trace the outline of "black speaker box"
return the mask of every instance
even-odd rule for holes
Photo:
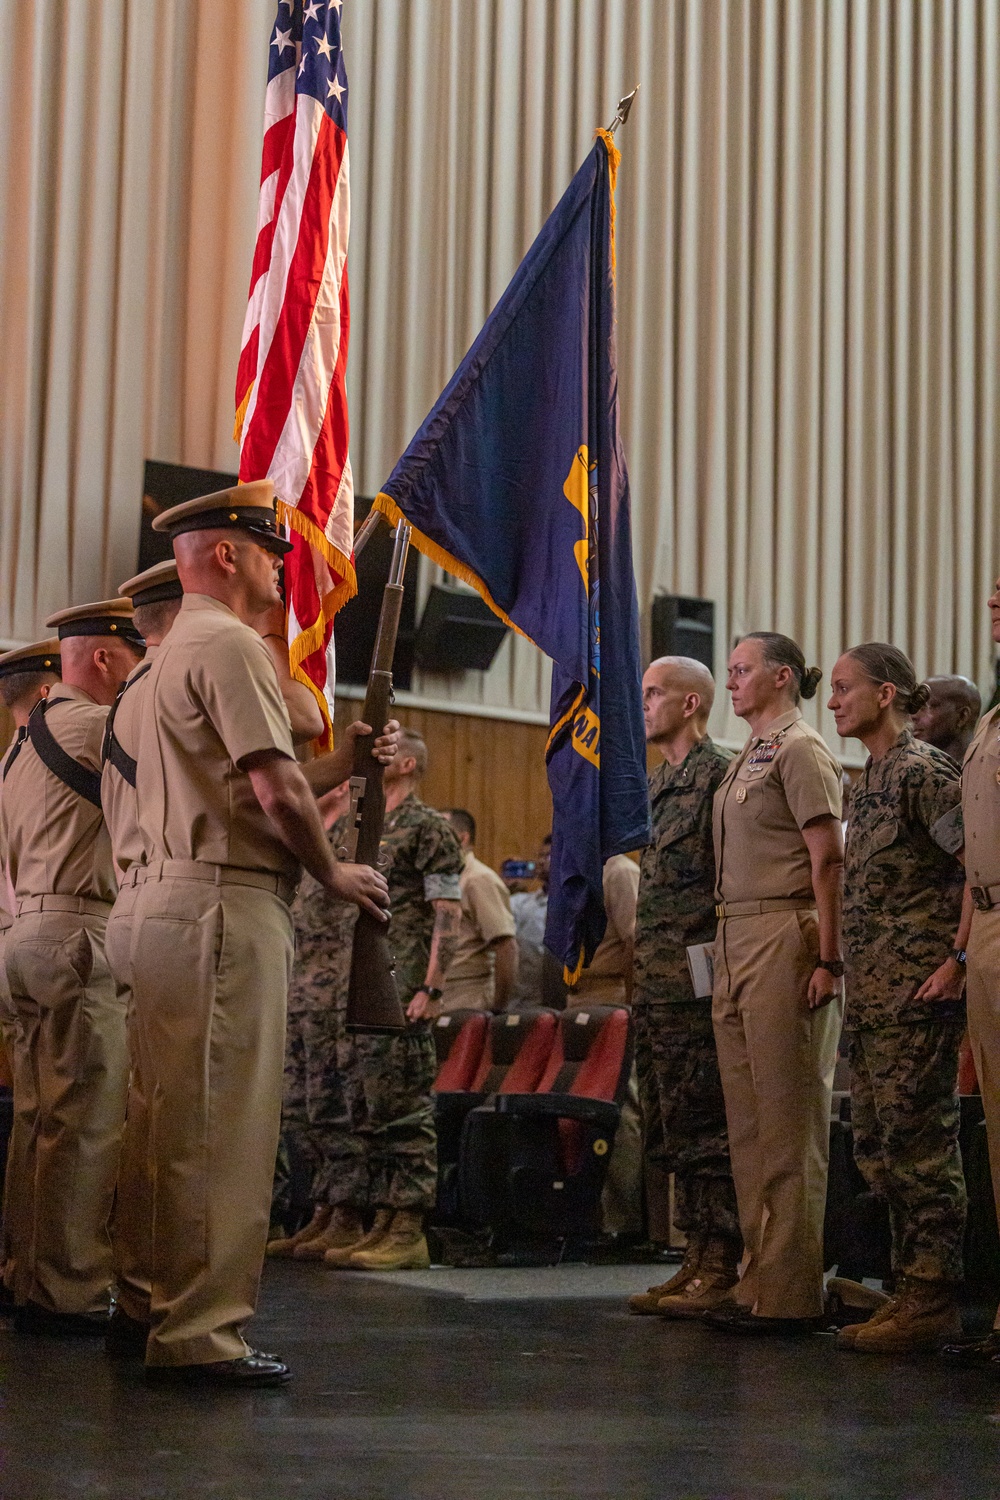
[[[468,670],[487,670],[491,665],[509,629],[476,593],[434,585],[430,591],[415,640],[416,663],[427,670],[443,674]]]
[[[346,684],[363,685],[367,683],[375,644],[384,588],[388,579],[395,536],[389,525],[381,525],[356,559],[358,594],[340,609],[334,620],[337,680]],[[415,602],[419,558],[412,547],[406,563],[401,616],[393,664],[394,687],[408,691],[412,678],[416,613]],[[371,500],[355,496],[355,524],[357,528],[371,509]]]
[[[145,464],[142,513],[138,565],[138,572],[173,557],[172,546],[169,537],[152,529],[152,521],[158,513],[190,499],[234,486],[239,481],[236,474],[147,460]]]
[[[686,656],[701,662],[714,674],[715,667],[714,656],[715,609],[713,601],[679,596],[659,595],[654,599],[651,612],[651,660],[668,655]]]

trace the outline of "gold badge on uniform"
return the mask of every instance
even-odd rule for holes
[[[737,791],[736,799],[739,804],[745,802],[747,795],[747,788],[744,786],[740,786]],[[998,773],[998,779],[1000,779],[1000,773]]]

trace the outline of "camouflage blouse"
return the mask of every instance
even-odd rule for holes
[[[955,842],[934,827],[960,804],[960,772],[953,759],[904,731],[884,758],[868,761],[851,795],[846,844],[844,904],[844,940],[846,971],[846,1026],[854,1029],[962,1018],[961,1002],[914,1001],[915,993],[952,950],[961,908],[964,880],[963,866],[951,851]]]
[[[381,848],[389,888],[391,917],[389,931],[401,1001],[405,1005],[425,978],[434,920],[433,900],[442,899],[460,900],[459,877],[463,868],[463,856],[450,822],[411,793],[386,819]],[[311,1009],[320,999],[328,1002],[334,993],[349,982],[352,938],[357,906],[339,901],[306,872],[292,910],[296,943],[296,957],[289,997],[289,1010]],[[343,845],[347,829],[347,816],[338,820],[328,832],[328,840],[335,850]]]
[[[650,777],[649,788],[651,803],[653,840],[642,853],[637,909],[634,974],[636,999],[652,1003],[691,1001],[694,997],[685,952],[687,946],[711,942],[715,936],[715,867],[712,820],[714,796],[732,757],[706,737],[693,747],[679,767],[664,761]]]

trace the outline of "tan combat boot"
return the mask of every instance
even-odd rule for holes
[[[331,1205],[320,1205],[315,1208],[312,1219],[293,1236],[274,1238],[267,1243],[266,1254],[268,1258],[291,1258],[296,1248],[300,1245],[316,1237],[326,1229],[333,1211]]]
[[[333,1208],[329,1222],[322,1232],[297,1246],[292,1253],[295,1260],[322,1261],[330,1250],[356,1244],[363,1235],[363,1223],[359,1211],[349,1205],[339,1205]]]
[[[380,1208],[377,1212],[371,1229],[365,1234],[359,1218],[357,1236],[351,1241],[329,1248],[323,1256],[324,1265],[334,1268],[346,1268],[355,1250],[369,1249],[380,1243],[389,1231],[393,1216],[392,1210]]]
[[[839,1277],[832,1277],[826,1285],[826,1312],[833,1322],[840,1316],[856,1315],[859,1321],[845,1324],[837,1330],[836,1343],[838,1347],[851,1347],[860,1329],[876,1322],[887,1316],[892,1298],[888,1293],[867,1287],[862,1283]]]
[[[663,1295],[657,1302],[656,1311],[659,1316],[670,1318],[696,1318],[730,1300],[730,1294],[738,1282],[739,1255],[731,1244],[721,1240],[709,1240],[700,1259],[696,1274],[680,1287]]]
[[[630,1312],[640,1315],[653,1315],[657,1313],[659,1300],[663,1297],[679,1291],[697,1274],[702,1252],[702,1245],[700,1241],[690,1239],[686,1248],[683,1262],[675,1274],[664,1283],[649,1287],[645,1293],[634,1294],[628,1298],[627,1304]]]
[[[347,1262],[350,1269],[376,1271],[426,1269],[430,1267],[429,1249],[423,1228],[423,1215],[420,1211],[400,1210],[394,1214],[388,1233],[374,1247],[356,1249]]]
[[[900,1292],[868,1322],[860,1326],[851,1346],[855,1351],[883,1354],[904,1354],[936,1351],[962,1334],[960,1313],[952,1284],[941,1280],[933,1281],[906,1277]]]

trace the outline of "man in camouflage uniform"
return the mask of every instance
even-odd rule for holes
[[[642,855],[636,926],[633,1012],[635,1020],[637,1069],[644,1130],[648,1190],[675,1174],[675,1224],[687,1237],[687,1252],[681,1270],[669,1281],[629,1300],[633,1312],[692,1318],[723,1301],[736,1281],[742,1243],[729,1157],[725,1109],[711,1017],[711,994],[696,998],[686,955],[687,946],[713,943],[715,868],[712,827],[713,797],[731,758],[706,735],[714,694],[713,676],[701,663],[685,657],[664,657],[650,665],[642,681],[646,736],[665,758],[650,780],[654,840]]]
[[[435,1203],[437,1164],[432,1088],[437,1065],[430,1022],[439,1012],[440,989],[454,950],[461,913],[459,880],[464,858],[448,820],[419,801],[418,788],[426,767],[426,747],[419,735],[403,730],[398,754],[385,771],[386,817],[381,848],[390,889],[390,943],[394,952],[397,987],[410,1024],[404,1036],[348,1035],[345,1024],[354,914],[330,904],[321,910],[311,907],[308,890],[300,896],[302,956],[292,988],[311,1012],[308,1024],[296,1027],[299,1057],[311,1050],[315,1063],[302,1066],[291,1056],[289,1072],[294,1075],[292,1104],[305,1093],[314,1126],[309,1140],[316,1164],[317,1211],[311,1225],[292,1240],[278,1243],[271,1251],[354,1269],[403,1269],[430,1264],[422,1218]],[[342,817],[329,832],[335,849],[344,841],[347,824]],[[364,1216],[374,1209],[374,1224],[364,1233]],[[322,1013],[312,1002],[321,994],[328,998]]]
[[[936,1347],[960,1330],[955,1290],[962,1278],[966,1196],[959,1146],[958,1054],[965,1021],[962,966],[951,954],[962,905],[964,873],[957,855],[962,845],[959,768],[947,753],[914,738],[906,719],[923,694],[898,691],[881,708],[875,691],[894,683],[876,684],[868,671],[890,674],[898,652],[866,646],[844,655],[833,670],[831,701],[839,733],[860,738],[872,752],[851,797],[846,844],[843,927],[846,989],[845,1034],[850,1071],[854,1157],[871,1190],[889,1204],[895,1289],[869,1322],[842,1329],[839,1341],[860,1352],[893,1353]]]
[[[292,908],[295,937],[295,960],[289,992],[282,1108],[282,1125],[272,1205],[272,1223],[278,1231],[267,1247],[268,1256],[291,1256],[298,1245],[325,1230],[333,1213],[324,1196],[326,1168],[325,1135],[350,1128],[338,1066],[338,1045],[347,1040],[344,1025],[355,908],[336,900],[306,872]],[[343,840],[345,825],[341,820],[349,802],[349,786],[347,782],[319,801],[324,821],[334,848]],[[315,1206],[314,1216],[306,1228],[291,1237],[285,1233],[304,1197]]]

